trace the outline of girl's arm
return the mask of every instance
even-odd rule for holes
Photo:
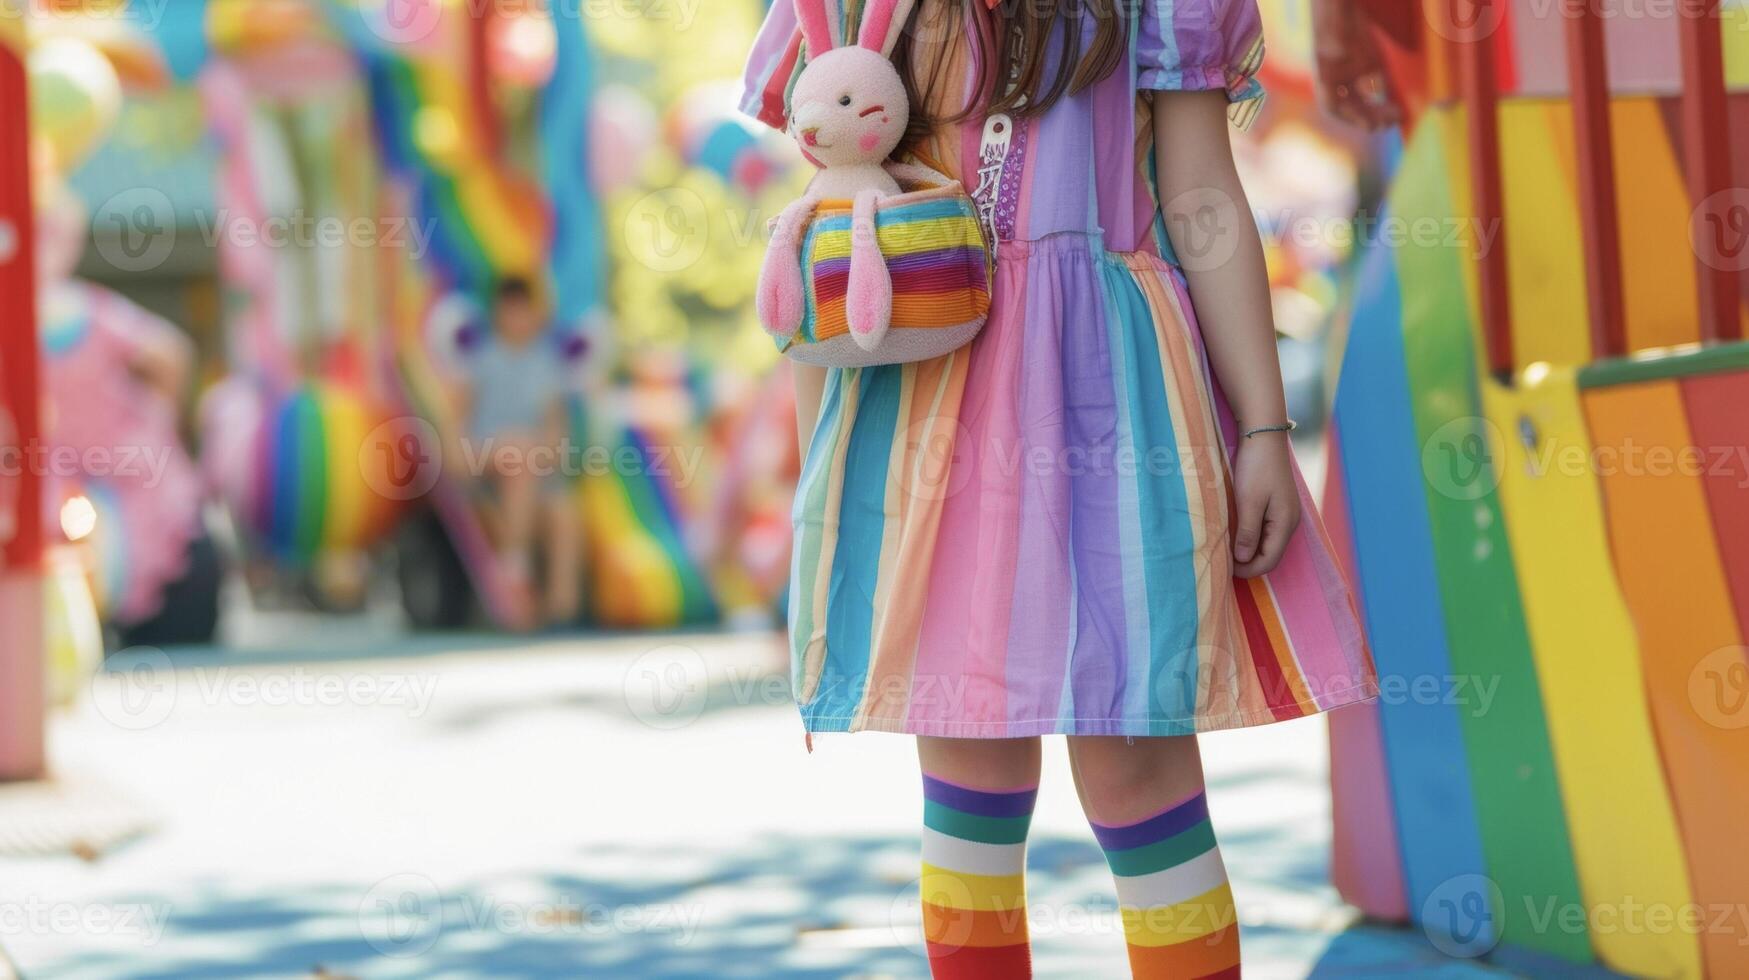
[[[1153,99],[1158,192],[1171,241],[1184,269],[1211,365],[1243,429],[1286,422],[1285,400],[1277,355],[1270,294],[1261,238],[1236,170],[1228,137],[1227,100],[1224,91],[1155,93]],[[1233,467],[1237,508],[1233,546],[1236,574],[1250,579],[1276,567],[1301,516],[1287,433],[1274,432],[1243,439]]]

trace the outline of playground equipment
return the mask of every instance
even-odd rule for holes
[[[63,697],[78,686],[102,654],[99,614],[127,637],[143,629],[157,642],[199,642],[211,638],[218,591],[189,589],[203,531],[200,518],[201,493],[177,429],[179,402],[190,364],[184,334],[112,291],[73,276],[91,228],[86,209],[67,185],[67,178],[106,140],[117,123],[124,86],[158,85],[163,76],[143,36],[120,23],[77,31],[65,20],[36,23],[28,54],[33,179],[34,304],[43,397],[41,443],[25,447],[22,463],[36,470],[49,568],[46,637],[50,647],[50,687]]]
[[[40,438],[35,323],[34,225],[32,213],[23,0],[0,0],[0,292],[20,299],[14,313],[0,321],[0,450],[20,450]],[[0,633],[0,733],[0,779],[22,779],[37,776],[43,770],[44,662],[41,643],[43,617],[41,487],[39,477],[24,466],[0,469],[0,616],[9,626]]]
[[[551,284],[554,355],[573,363],[572,443],[614,456],[639,453],[641,420],[622,415],[600,381],[610,370],[590,363],[608,346],[600,206],[591,184],[593,61],[576,18],[553,18],[539,3],[491,5],[415,4],[405,22],[386,23],[370,4],[280,1],[280,31],[226,31],[216,3],[205,20],[207,59],[198,73],[224,161],[219,198],[228,212],[261,224],[292,208],[347,224],[363,218],[381,233],[403,228],[411,238],[378,242],[337,261],[295,250],[220,246],[221,273],[232,301],[232,376],[208,400],[208,470],[258,559],[293,570],[312,567],[331,554],[369,551],[386,539],[398,553],[402,589],[415,626],[460,625],[476,602],[500,625],[527,625],[501,572],[468,479],[442,459],[459,429],[451,394],[466,376],[471,343],[489,330],[484,302],[498,279],[513,275]],[[673,496],[662,472],[631,466],[575,473],[577,505],[591,540],[588,608],[598,622],[633,627],[707,619],[714,608],[694,554],[681,544],[682,508],[644,505]],[[328,69],[285,79],[285,68],[314,62]],[[378,470],[388,465],[425,471],[392,475]]]
[[[1535,955],[1642,976],[1735,977],[1749,972],[1741,928],[1717,917],[1749,891],[1741,815],[1749,810],[1749,677],[1743,630],[1749,622],[1749,463],[1749,345],[1741,341],[1743,241],[1712,237],[1742,227],[1748,210],[1725,189],[1749,162],[1730,158],[1727,127],[1745,104],[1725,91],[1749,80],[1722,72],[1720,18],[1742,18],[1741,7],[1691,4],[1673,18],[1612,20],[1608,33],[1634,94],[1612,96],[1605,81],[1605,30],[1592,6],[1543,22],[1516,5],[1503,21],[1471,20],[1437,2],[1427,8],[1452,35],[1425,53],[1432,103],[1402,150],[1386,220],[1400,228],[1441,230],[1373,249],[1363,262],[1336,408],[1326,519],[1349,550],[1385,692],[1378,703],[1331,716],[1337,883],[1344,896],[1376,918],[1416,920],[1439,947],[1461,955]],[[1734,73],[1746,64],[1739,32],[1728,50]]]

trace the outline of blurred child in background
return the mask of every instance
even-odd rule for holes
[[[575,500],[564,464],[568,430],[565,363],[547,339],[549,322],[530,282],[511,276],[500,281],[494,292],[491,330],[470,357],[470,370],[460,402],[469,445],[461,458],[481,463],[469,473],[480,482],[497,548],[498,571],[517,599],[517,618],[532,626],[537,618],[547,624],[565,624],[577,618],[580,596],[580,559]],[[533,610],[536,534],[547,559],[540,608]]]

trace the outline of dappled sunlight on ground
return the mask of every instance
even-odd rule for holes
[[[779,674],[782,651],[769,635],[557,638],[517,647],[455,638],[375,651],[371,660],[283,654],[251,660],[199,651],[118,658],[82,705],[53,724],[55,768],[127,802],[149,832],[88,862],[66,857],[0,857],[0,903],[17,912],[0,939],[25,976],[191,978],[253,976],[464,977],[924,977],[914,890],[919,792],[909,739],[884,735],[822,737],[809,755]],[[1249,976],[1501,976],[1490,969],[1440,960],[1415,933],[1358,926],[1327,883],[1328,812],[1322,722],[1314,719],[1206,739],[1212,806],[1239,898]],[[1123,949],[1109,877],[1075,802],[1060,744],[1051,744],[1029,860],[1029,899],[1039,977],[1123,976]]]

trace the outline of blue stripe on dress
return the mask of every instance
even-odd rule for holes
[[[827,634],[831,639],[821,681],[822,696],[810,706],[810,715],[846,720],[856,712],[867,683],[876,592],[886,520],[888,468],[897,431],[903,384],[903,364],[859,369],[862,381],[858,410],[851,432],[840,493],[839,531],[828,590]]]
[[[818,560],[824,537],[824,518],[827,496],[830,491],[830,465],[836,456],[835,447],[844,407],[845,388],[843,372],[828,372],[820,409],[799,477],[791,515],[794,538],[790,600],[790,637],[792,678],[803,679],[803,656],[815,626],[814,600],[817,594],[818,566],[812,575],[804,574],[803,561],[808,555]],[[805,692],[798,686],[794,693],[800,699]]]
[[[1157,719],[1191,719],[1196,715],[1197,643],[1200,625],[1195,536],[1187,518],[1191,510],[1183,475],[1171,406],[1166,389],[1165,366],[1150,308],[1128,267],[1105,262],[1101,271],[1119,303],[1117,337],[1123,346],[1124,390],[1128,393],[1134,432],[1138,512],[1135,518],[1136,536],[1142,544],[1150,638],[1139,657],[1149,670],[1147,713],[1152,734],[1177,734],[1194,729],[1183,725],[1168,726]]]
[[[1117,543],[1122,556],[1125,607],[1129,613],[1127,620],[1127,660],[1122,715],[1126,719],[1146,718],[1150,705],[1150,612],[1147,594],[1147,576],[1142,564],[1147,539],[1136,517],[1143,512],[1140,495],[1148,493],[1146,482],[1129,479],[1118,473],[1118,500],[1120,527]],[[1124,273],[1105,261],[1100,262],[1101,280],[1105,293],[1105,326],[1114,377],[1129,377],[1135,373],[1134,354],[1122,335],[1135,328],[1136,324],[1124,316],[1126,304]],[[1120,458],[1136,459],[1137,404],[1131,388],[1131,398],[1116,398],[1117,420],[1114,466]]]

